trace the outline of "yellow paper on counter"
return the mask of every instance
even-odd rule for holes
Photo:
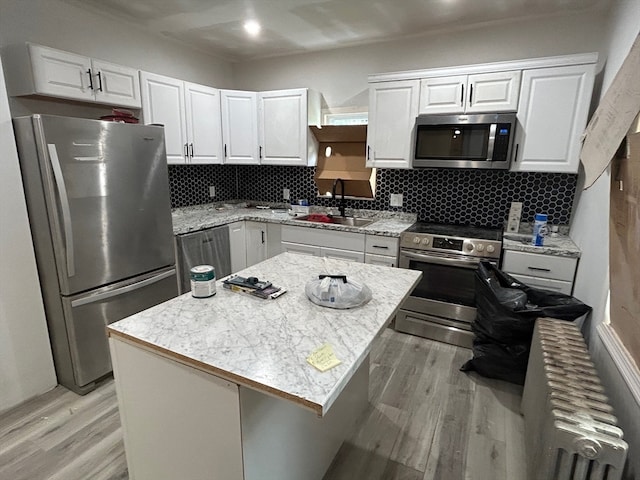
[[[307,362],[322,372],[324,372],[340,364],[341,362],[335,355],[331,346],[328,343],[323,345],[311,353],[307,358]]]

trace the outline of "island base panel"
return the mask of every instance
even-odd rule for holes
[[[243,474],[238,385],[163,357],[113,337],[109,340],[120,413],[122,423],[129,476],[130,480],[173,480],[178,479],[243,480]]]
[[[251,389],[240,386],[240,408],[242,423],[242,437],[245,480],[321,480],[343,442],[354,429],[357,420],[368,406],[369,368],[369,356],[367,356],[342,392],[323,417],[319,417],[312,412],[289,401],[273,397]]]

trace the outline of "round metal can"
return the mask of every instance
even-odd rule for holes
[[[210,265],[199,265],[190,269],[190,279],[192,296],[198,298],[203,298],[210,297],[216,294],[216,280],[214,267]]]

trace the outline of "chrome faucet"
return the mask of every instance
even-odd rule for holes
[[[336,197],[336,187],[338,182],[342,183],[341,184],[341,199],[339,205],[339,210],[340,216],[345,217],[345,197],[344,199],[345,191],[345,187],[344,180],[340,178],[336,178],[334,181],[332,191],[332,198],[335,199]]]

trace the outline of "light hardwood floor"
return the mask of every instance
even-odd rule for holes
[[[524,478],[525,466],[522,416],[518,415],[522,387],[457,371],[472,355],[469,350],[399,333],[388,329],[378,340],[371,354],[370,404],[360,421],[360,428],[343,444],[324,480],[519,480]],[[0,416],[0,480],[99,480],[128,478],[114,384],[111,379],[86,396],[79,396],[60,386]]]

